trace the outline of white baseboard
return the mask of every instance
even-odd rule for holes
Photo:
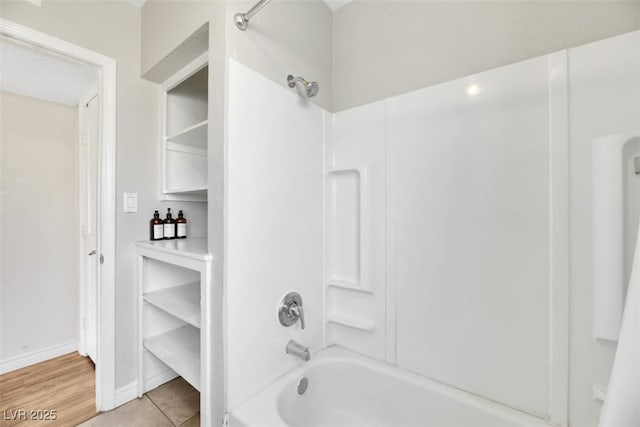
[[[117,389],[116,388],[115,401],[115,406],[117,407],[137,398],[137,381],[133,381],[130,383]],[[179,376],[172,370],[166,370],[145,379],[144,382],[144,391],[145,393]]]
[[[0,374],[6,373],[38,363],[58,357],[78,350],[78,341],[71,341],[69,342],[63,343],[9,358],[5,360],[0,361]]]
[[[117,407],[137,398],[137,381],[134,381],[122,387],[116,389],[115,394],[115,406]]]
[[[168,369],[170,370],[163,371],[150,377],[144,379],[144,391],[145,393],[156,388],[157,387],[179,376],[175,371]]]

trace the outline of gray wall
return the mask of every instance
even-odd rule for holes
[[[334,12],[333,29],[333,73],[334,83],[333,110],[338,111],[526,59],[634,30],[640,28],[640,2],[592,1],[355,1]]]
[[[145,74],[175,49],[197,29],[210,20],[213,11],[212,2],[204,1],[179,1],[147,0],[142,8],[141,21],[141,75]]]
[[[1,17],[78,45],[115,59],[117,63],[117,86],[116,239],[116,387],[123,387],[136,379],[136,327],[137,317],[136,268],[134,242],[148,239],[148,222],[155,209],[183,209],[190,223],[190,235],[195,236],[206,234],[206,207],[197,203],[159,203],[160,191],[160,90],[157,84],[140,79],[140,43],[141,9],[124,0],[108,1],[46,1],[39,7],[22,0],[17,1],[3,0],[0,4]],[[137,214],[124,214],[122,207],[122,192],[135,192],[139,194]]]
[[[73,344],[77,346],[79,329],[78,270],[78,109],[21,95],[0,91],[0,221],[1,225],[0,242],[1,299],[0,312],[0,362],[50,347]]]

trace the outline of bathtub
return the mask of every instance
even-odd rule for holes
[[[439,383],[360,356],[335,346],[313,354],[311,362],[303,364],[277,380],[268,387],[231,411],[230,418],[230,427],[347,427],[370,426],[406,427],[428,426],[433,427],[483,427],[550,426],[544,420]],[[304,394],[298,395],[298,381],[304,377],[308,378],[308,388]]]

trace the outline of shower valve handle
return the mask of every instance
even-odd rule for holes
[[[305,329],[304,311],[302,306],[298,306],[295,302],[289,307],[290,316],[295,318],[296,316],[300,321],[302,330],[303,329]]]
[[[305,323],[303,305],[301,296],[296,292],[290,292],[282,298],[278,307],[278,317],[281,324],[286,327],[292,326],[300,319],[301,328],[305,329]]]

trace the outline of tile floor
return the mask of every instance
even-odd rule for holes
[[[83,423],[80,427],[115,427],[119,426],[152,427],[199,427],[200,423],[199,409],[200,405],[199,393],[183,379],[179,377],[145,394],[142,398],[134,400],[111,411],[103,413]]]

